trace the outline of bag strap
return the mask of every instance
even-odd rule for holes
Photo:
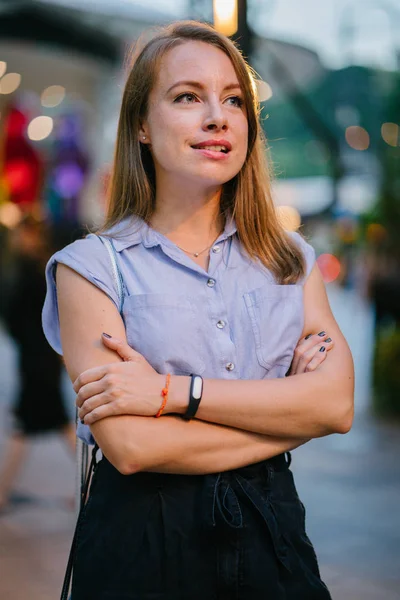
[[[106,248],[111,262],[113,279],[119,302],[119,311],[122,315],[124,300],[124,283],[121,271],[118,264],[117,255],[112,239],[108,237],[104,236],[98,236]]]
[[[99,448],[95,445],[92,451],[92,458],[87,475],[85,483],[82,490],[80,502],[80,508],[71,546],[61,593],[61,600],[68,600],[69,593],[76,550],[78,533],[83,514],[83,512],[87,499],[91,478],[96,468],[97,464],[96,455]]]
[[[60,600],[68,600],[76,551],[78,533],[88,495],[91,479],[97,466],[96,455],[99,448],[96,443],[92,451],[92,457],[89,469],[87,469],[89,452],[88,445],[77,439],[77,479],[79,488],[79,497],[78,502],[79,510],[78,515],[63,583]],[[117,255],[114,245],[111,238],[103,236],[98,236],[105,247],[108,253],[110,260],[113,279],[118,298],[119,306],[119,311],[122,317],[124,299],[124,281],[118,264]]]

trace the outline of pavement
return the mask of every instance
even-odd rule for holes
[[[370,371],[373,337],[373,314],[369,305],[352,292],[329,285],[328,290],[333,311],[352,349],[356,370],[356,418],[351,432],[345,436],[335,435],[312,441],[294,452],[292,465],[299,493],[307,508],[307,528],[319,558],[322,576],[331,591],[333,600],[400,600],[400,427],[397,423],[379,422],[372,417],[369,410],[370,392]],[[54,600],[59,597],[61,581],[66,563],[75,517],[70,505],[75,490],[75,471],[73,461],[62,441],[55,434],[34,440],[29,458],[18,480],[11,509],[0,518],[0,600]],[[15,373],[15,347],[0,328],[0,454],[3,448],[7,427],[7,411],[17,384]],[[65,389],[69,409],[73,415],[73,394],[69,383],[65,377]]]

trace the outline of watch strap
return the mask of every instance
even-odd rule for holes
[[[190,420],[194,418],[197,412],[200,402],[202,398],[203,388],[203,379],[200,375],[192,374],[191,377],[190,387],[189,394],[189,401],[186,413],[181,416],[186,420]]]

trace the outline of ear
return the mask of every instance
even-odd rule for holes
[[[150,144],[150,138],[147,125],[143,123],[144,124],[141,124],[139,131],[139,141],[144,144]]]

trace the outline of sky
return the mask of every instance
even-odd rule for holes
[[[339,68],[348,64],[364,64],[378,66],[389,69],[399,68],[400,56],[400,0],[248,0],[249,12],[249,22],[256,32],[265,36],[301,44],[318,52],[323,63],[332,68]],[[172,18],[184,18],[189,15],[188,8],[192,0],[84,0],[85,9],[102,10],[116,10],[117,6],[125,12],[131,8],[137,13],[141,8],[148,13],[151,9],[164,13]],[[82,6],[82,0],[45,0],[49,2],[77,7]],[[349,26],[352,31],[346,36]],[[207,1],[200,0],[200,5]]]
[[[316,50],[327,65],[337,67],[353,62],[364,64],[378,64],[387,68],[396,68],[396,47],[400,52],[400,0],[393,0],[254,0],[256,19],[251,19],[257,26],[258,32],[266,35],[300,43]],[[346,29],[350,26],[353,30],[350,36],[346,36]]]

